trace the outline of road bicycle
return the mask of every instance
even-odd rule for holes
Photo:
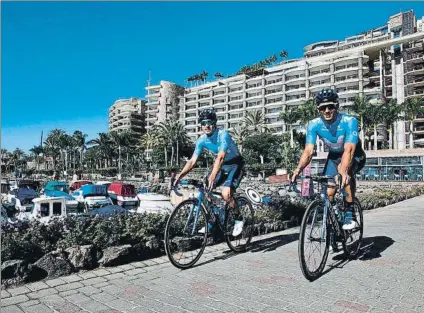
[[[192,267],[199,259],[204,251],[207,244],[212,244],[217,241],[219,234],[224,235],[226,241],[230,249],[235,252],[240,252],[245,251],[252,239],[254,228],[254,212],[252,204],[246,195],[238,194],[233,195],[240,216],[236,219],[244,221],[242,233],[236,237],[232,235],[234,224],[234,209],[229,209],[228,205],[221,197],[220,193],[214,191],[208,192],[206,187],[207,185],[207,180],[186,179],[179,182],[180,185],[193,185],[198,191],[196,196],[192,195],[188,199],[181,202],[177,205],[171,214],[167,222],[165,232],[165,249],[168,257],[171,263],[178,268],[185,269]],[[169,189],[175,192],[176,195],[183,196],[178,192],[177,185]],[[171,179],[171,187],[175,182]],[[209,234],[213,235],[208,241]],[[208,223],[213,227],[210,230]],[[203,227],[204,232],[201,231]]]
[[[314,175],[312,176],[298,176],[302,179],[311,179],[321,184],[320,198],[319,196],[309,204],[304,214],[300,229],[300,235],[298,247],[298,254],[302,272],[305,278],[312,281],[320,277],[324,269],[329,254],[330,244],[335,250],[337,247],[337,243],[341,241],[345,255],[349,258],[355,258],[360,251],[363,235],[363,215],[361,206],[359,200],[355,197],[354,202],[353,220],[356,221],[356,227],[351,230],[343,230],[342,227],[344,219],[343,198],[347,195],[340,185],[333,186],[328,183],[329,179],[334,179],[334,176],[324,176]],[[328,188],[335,188],[336,192],[332,202],[328,197],[327,192]],[[307,256],[308,251],[312,254],[318,251],[319,257],[311,259],[311,255]],[[336,174],[336,182],[341,182],[340,176]],[[358,238],[355,240],[355,234]],[[311,248],[306,244],[310,244]]]

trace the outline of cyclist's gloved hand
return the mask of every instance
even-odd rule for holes
[[[214,186],[215,181],[215,177],[211,177],[211,175],[208,179],[208,183],[207,190],[209,192],[211,192]]]
[[[299,176],[301,172],[302,171],[298,168],[296,168],[293,172],[290,180],[293,184],[296,180],[297,176]]]
[[[180,176],[179,174],[175,176],[173,183],[171,187],[173,188],[177,186],[180,180]]]

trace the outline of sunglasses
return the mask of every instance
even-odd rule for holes
[[[334,104],[330,104],[322,106],[321,106],[317,109],[320,111],[324,111],[328,108],[330,111],[336,109],[336,105]]]
[[[215,124],[215,122],[211,120],[204,120],[202,121],[201,122],[201,126],[211,126]]]

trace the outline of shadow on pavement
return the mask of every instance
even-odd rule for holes
[[[338,254],[333,257],[332,260],[337,262],[328,265],[328,269],[323,272],[321,276],[326,274],[335,268],[342,268],[351,261],[359,260],[364,261],[375,259],[381,257],[381,252],[385,251],[389,247],[395,242],[392,238],[385,236],[377,236],[371,237],[363,238],[362,246],[356,258],[351,260],[347,259],[342,251]]]
[[[375,259],[381,257],[381,252],[385,251],[389,247],[395,242],[392,238],[385,236],[376,236],[374,237],[368,237],[363,239],[363,243],[358,257],[359,260],[363,261]]]
[[[248,253],[265,252],[272,251],[282,246],[290,243],[299,239],[299,233],[280,235],[259,240],[252,242],[244,253]],[[210,263],[219,260],[223,260],[228,259],[239,254],[234,252],[230,250],[222,251],[222,255],[213,258],[204,262],[199,263],[195,264],[192,268]]]

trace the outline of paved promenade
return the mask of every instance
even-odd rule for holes
[[[225,244],[209,248],[194,268],[182,271],[171,266],[166,257],[112,268],[100,269],[48,281],[34,283],[1,292],[1,313],[29,312],[36,313],[61,312],[66,313],[78,312],[127,313],[150,312],[276,312],[372,312],[376,313],[391,312],[424,312],[424,246],[423,241],[424,195],[383,208],[365,212],[365,246],[360,260],[345,262],[336,254],[329,254],[325,275],[311,284],[302,276],[297,257],[298,228],[255,238],[254,243],[248,252],[241,254],[231,254]]]

